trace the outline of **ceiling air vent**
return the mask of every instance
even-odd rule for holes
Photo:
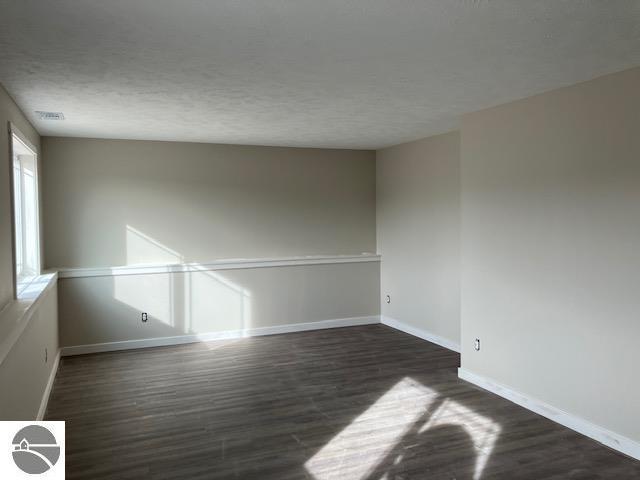
[[[62,112],[57,112],[39,111],[34,112],[37,114],[40,120],[64,120],[64,116]]]

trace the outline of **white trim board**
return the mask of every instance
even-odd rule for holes
[[[53,385],[58,369],[61,356],[61,350],[58,348],[47,383],[45,387],[36,419],[38,421],[42,421],[44,417]]]
[[[69,278],[130,275],[208,271],[238,269],[297,266],[370,262],[380,262],[380,255],[367,253],[356,255],[338,255],[328,256],[324,255],[271,258],[236,259],[225,259],[202,263],[185,263],[138,265],[88,268],[57,268],[59,279]]]
[[[268,335],[325,329],[374,324],[380,323],[379,315],[333,319],[312,322],[282,325],[249,329],[214,332],[178,336],[119,341],[106,343],[62,347],[62,356],[68,356],[92,353],[174,345],[228,339],[232,339]]]
[[[460,344],[439,336],[427,331],[392,318],[387,316],[381,316],[381,323],[388,326],[403,332],[417,337],[448,349],[458,353],[460,353]]]
[[[544,402],[514,390],[490,379],[461,368],[458,368],[458,377],[504,398],[516,404],[590,438],[604,445],[640,461],[640,444],[626,437],[594,424],[589,421],[566,412]]]

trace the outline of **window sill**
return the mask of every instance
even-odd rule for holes
[[[30,277],[28,280],[19,283],[17,287],[18,293],[16,301],[34,301],[38,299],[51,283],[54,279],[55,273],[49,273],[47,274],[38,275]]]
[[[50,273],[35,277],[29,284],[23,287],[17,299],[9,301],[7,305],[0,311],[0,363],[1,365],[7,356],[24,331],[45,294],[57,282],[57,273]]]

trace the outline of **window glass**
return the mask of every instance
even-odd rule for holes
[[[37,157],[35,152],[15,135],[12,135],[13,192],[14,198],[15,261],[16,277],[16,294],[20,295],[21,291],[40,273],[39,248],[37,167]]]

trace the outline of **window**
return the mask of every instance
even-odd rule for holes
[[[18,297],[24,289],[40,272],[39,229],[38,201],[37,166],[37,155],[35,151],[27,142],[23,140],[13,131],[11,135],[12,143],[12,181],[14,216],[14,228],[16,295]]]

